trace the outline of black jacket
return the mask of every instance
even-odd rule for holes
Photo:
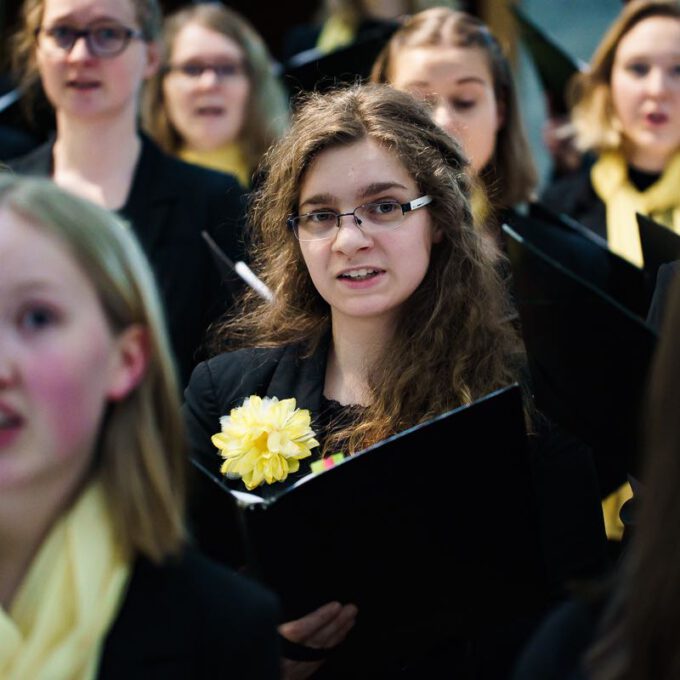
[[[546,187],[540,197],[541,202],[554,211],[559,213],[563,213],[573,218],[603,238],[607,239],[606,218],[606,207],[604,203],[596,193],[591,183],[590,174],[594,159],[590,159],[578,170],[563,177]]]
[[[242,228],[245,205],[243,190],[232,176],[185,163],[164,153],[147,137],[142,134],[142,148],[127,201],[119,213],[130,222],[154,270],[164,303],[172,344],[177,359],[182,385],[186,383],[194,365],[208,325],[224,312],[230,301],[230,292],[220,278],[209,249],[200,233],[206,229],[231,259],[242,259]],[[52,175],[54,138],[25,156],[10,163],[11,168],[20,174],[47,177]]]
[[[258,680],[272,680],[279,677],[279,651],[276,627],[279,622],[279,608],[275,597],[260,586],[228,569],[214,564],[193,551],[188,551],[181,559],[158,566],[141,557],[137,560],[122,607],[104,643],[98,675],[99,680],[213,680],[221,679]]]

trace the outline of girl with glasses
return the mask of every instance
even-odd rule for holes
[[[275,598],[258,586],[210,562],[189,547],[184,521],[185,451],[174,370],[157,291],[146,260],[130,229],[110,212],[67,193],[46,180],[23,178],[0,172],[0,523],[0,676],[5,680],[91,680],[95,678],[206,679],[233,677],[260,680],[278,677]]]
[[[288,121],[288,102],[283,87],[274,73],[274,64],[262,39],[255,30],[242,16],[218,3],[204,3],[185,8],[166,19],[163,33],[164,65],[148,84],[143,108],[146,128],[164,150],[187,161],[235,174],[243,186],[249,187],[252,172],[264,151],[286,129]]]
[[[231,349],[198,366],[185,393],[185,413],[194,458],[217,474],[221,460],[210,436],[220,431],[220,418],[251,395],[296,399],[298,407],[310,410],[319,446],[315,457],[340,451],[349,456],[383,439],[517,380],[520,350],[511,319],[511,311],[492,256],[471,224],[470,182],[464,157],[455,141],[432,121],[429,111],[409,95],[383,85],[360,86],[325,95],[314,95],[296,112],[290,132],[267,153],[263,162],[264,181],[253,197],[250,218],[254,268],[275,295],[270,304],[248,294],[234,319],[220,328],[218,340]],[[281,628],[282,635],[307,646],[329,648],[343,641],[358,614],[352,604],[335,602]],[[575,453],[568,466],[584,492],[578,501],[590,523],[578,540],[588,553],[580,564],[592,566],[601,544],[597,497],[590,459]],[[299,471],[258,491],[265,495],[293,482],[310,469],[304,460]],[[301,663],[289,677],[305,677],[319,666]],[[339,653],[325,670],[333,678],[334,664],[343,662]],[[243,490],[242,480],[226,481]]]
[[[196,360],[195,356],[208,324],[224,310],[228,294],[220,280],[200,232],[207,229],[232,259],[239,259],[239,245],[242,191],[234,177],[197,168],[164,155],[152,141],[138,131],[139,97],[143,83],[157,71],[160,60],[157,40],[162,22],[157,0],[25,0],[22,9],[23,25],[15,37],[16,66],[29,107],[42,90],[55,112],[56,136],[30,154],[10,164],[19,173],[50,177],[61,187],[115,211],[131,222],[149,257],[156,274],[166,308],[173,346],[184,382]]]

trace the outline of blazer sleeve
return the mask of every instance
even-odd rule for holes
[[[215,389],[209,363],[204,361],[194,369],[184,395],[185,400],[182,409],[186,428],[190,456],[199,462],[207,469],[216,473],[218,469],[220,460],[215,448],[211,442],[211,436],[220,430],[219,418],[225,413],[219,413]]]

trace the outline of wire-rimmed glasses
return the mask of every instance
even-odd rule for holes
[[[340,213],[329,210],[319,210],[299,215],[291,215],[287,220],[287,224],[299,241],[314,241],[330,239],[336,234],[341,225],[341,217],[346,216],[352,216],[356,225],[364,232],[369,234],[396,228],[404,221],[407,213],[418,209],[430,204],[433,200],[428,194],[404,203],[400,203],[395,200],[385,200],[363,204],[357,207],[352,212]]]
[[[132,39],[145,40],[142,31],[135,30],[115,22],[108,21],[94,24],[82,29],[66,24],[60,24],[49,27],[40,27],[36,29],[35,34],[39,47],[53,53],[62,52],[69,53],[80,38],[84,38],[90,54],[96,57],[111,58],[119,55],[124,51]]]

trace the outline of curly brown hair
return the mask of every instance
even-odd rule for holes
[[[335,434],[324,445],[328,452],[340,441],[351,453],[445,411],[470,402],[515,380],[513,356],[518,352],[517,337],[508,319],[510,306],[490,252],[472,226],[469,180],[464,157],[455,141],[433,122],[426,107],[407,94],[383,85],[358,85],[324,95],[312,93],[298,109],[290,132],[265,155],[261,168],[264,180],[252,200],[249,216],[252,266],[274,293],[274,302],[268,303],[248,292],[237,315],[219,329],[218,338],[237,346],[275,346],[303,342],[311,353],[331,329],[330,308],[313,285],[296,239],[286,225],[286,218],[297,211],[303,177],[313,160],[326,149],[348,146],[369,138],[397,156],[423,193],[433,197],[429,209],[433,229],[442,231],[442,241],[433,245],[429,269],[418,288],[400,309],[396,333],[368,373],[371,402],[358,425]]]

